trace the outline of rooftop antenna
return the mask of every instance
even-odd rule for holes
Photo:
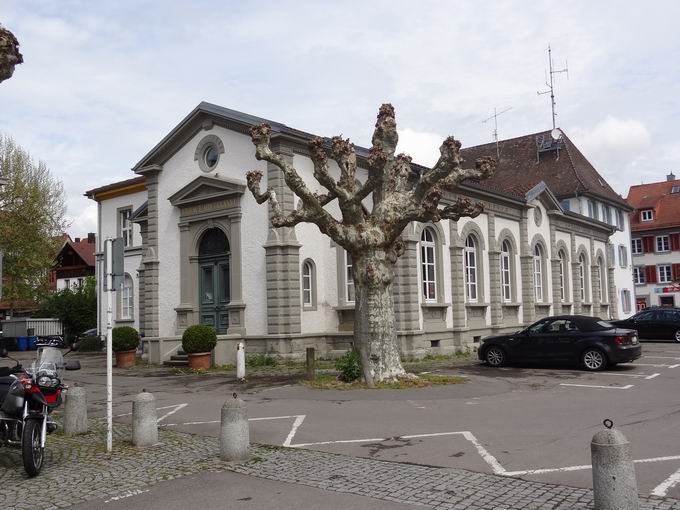
[[[497,154],[498,159],[500,160],[500,152],[498,134],[498,128],[497,117],[511,110],[513,107],[509,107],[497,113],[497,109],[495,106],[494,110],[494,114],[490,117],[482,121],[482,123],[486,123],[492,119],[494,120],[494,129],[492,135],[494,140],[496,144]]]
[[[568,78],[568,63],[565,59],[565,68],[557,70],[554,70],[550,44],[548,47],[549,65],[549,81],[547,75],[545,82],[549,90],[541,91],[537,91],[537,94],[540,95],[550,93],[551,100],[552,118],[552,123],[553,131],[556,127],[556,121],[555,105],[556,105],[554,93],[554,75],[561,73],[566,73]]]

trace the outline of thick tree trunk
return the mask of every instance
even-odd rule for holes
[[[354,331],[354,337],[360,352],[365,380],[370,387],[376,382],[395,380],[406,375],[400,360],[392,291],[395,263],[390,260],[384,250],[371,250],[366,253],[353,255],[353,264],[356,299]]]

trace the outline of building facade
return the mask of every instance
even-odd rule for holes
[[[634,186],[630,188],[627,200],[633,209],[630,218],[632,229],[632,244],[633,276],[635,288],[635,300],[637,310],[652,306],[680,306],[680,181],[671,172],[664,181]]]
[[[268,206],[257,204],[245,187],[245,171],[261,169],[269,186],[275,189],[284,210],[292,211],[298,204],[276,167],[256,159],[248,128],[265,120],[202,102],[132,169],[139,177],[86,192],[99,205],[98,274],[102,273],[101,248],[106,237],[125,238],[125,283],[113,301],[115,323],[132,325],[144,333],[152,362],[165,361],[179,349],[181,334],[190,324],[203,323],[215,327],[219,339],[215,354],[217,363],[231,362],[236,342],[245,340],[249,351],[296,355],[313,345],[325,356],[345,351],[352,343],[354,292],[351,258],[312,224],[301,224],[292,229],[271,229]],[[626,315],[620,304],[620,290],[633,283],[618,275],[616,235],[624,231],[615,224],[572,210],[581,195],[568,204],[541,177],[506,188],[500,176],[512,171],[517,155],[510,155],[501,159],[495,178],[488,182],[463,184],[458,194],[483,202],[486,211],[478,217],[430,224],[413,223],[404,231],[405,252],[398,263],[394,292],[397,324],[402,351],[416,355],[431,350],[449,352],[474,346],[483,335],[516,329],[543,316],[561,313],[580,313],[614,319]],[[313,135],[267,120],[273,126],[272,147],[292,162],[302,177],[314,190],[313,165],[306,146]],[[546,151],[536,163],[535,135],[529,136],[535,152],[524,164],[549,170],[559,151]],[[358,179],[366,179],[366,149],[357,148]],[[100,328],[106,327],[105,306],[100,306]],[[466,158],[488,147],[468,148]],[[628,211],[613,198],[596,196]],[[333,214],[340,213],[333,202],[326,207]],[[105,302],[104,290],[99,288],[100,304]],[[458,197],[450,193],[443,201],[453,201]]]
[[[95,270],[96,264],[95,260],[96,238],[95,233],[89,233],[87,238],[76,238],[72,240],[69,235],[65,235],[64,240],[58,254],[55,258],[55,264],[50,274],[50,283],[55,290],[72,289],[82,287],[87,277],[95,275]]]

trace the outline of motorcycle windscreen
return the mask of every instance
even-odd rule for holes
[[[65,367],[64,359],[61,351],[54,347],[42,347],[37,350],[36,360],[32,363],[31,368],[26,371],[30,373],[35,377],[42,375],[46,375],[51,377],[55,377],[61,380],[63,378]]]

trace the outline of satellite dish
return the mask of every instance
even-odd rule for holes
[[[557,141],[561,139],[562,135],[561,131],[558,129],[556,128],[552,130],[550,134],[553,140]]]

